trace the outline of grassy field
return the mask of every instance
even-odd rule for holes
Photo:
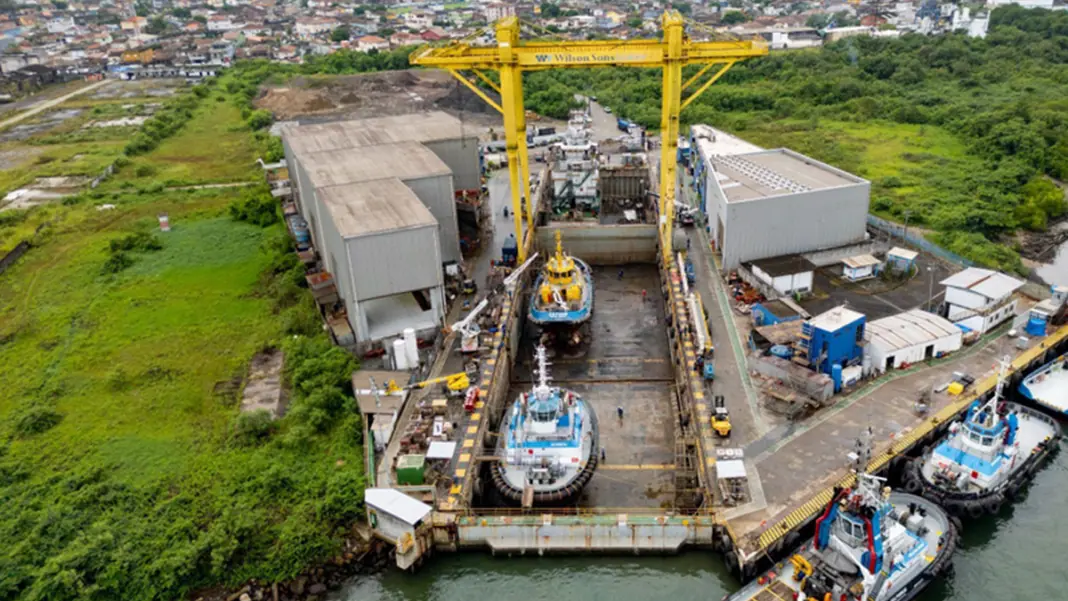
[[[130,182],[140,186],[162,181],[168,185],[192,185],[249,181],[259,176],[259,169],[256,163],[259,154],[251,139],[251,133],[243,126],[239,110],[232,103],[206,99],[193,117],[175,136],[163,141],[157,149],[148,155],[137,157],[112,182],[120,184]]]
[[[208,99],[178,133],[123,167],[115,179],[68,202],[0,213],[0,243],[12,245],[46,223],[33,248],[0,279],[0,496],[0,601],[89,599],[174,600],[200,587],[286,579],[336,552],[348,524],[362,511],[363,479],[361,421],[343,387],[354,367],[350,357],[324,340],[308,293],[298,286],[303,276],[280,223],[261,228],[231,219],[229,207],[242,190],[165,190],[161,182],[204,183],[250,179],[258,175],[254,162],[258,145],[233,103]],[[263,349],[284,348],[292,385],[289,414],[274,423],[239,414],[239,389],[252,356]],[[54,158],[19,177],[37,177],[56,162],[94,160],[86,148],[103,145],[117,157],[123,143],[56,141],[50,144],[21,143]],[[128,263],[114,269],[114,243],[142,234],[161,246],[122,253]],[[157,215],[167,212],[173,231],[159,233]],[[82,129],[65,124],[48,136],[72,136]],[[313,338],[294,335],[294,323],[301,325]],[[310,312],[310,321],[291,318]]]
[[[791,120],[769,121],[743,121],[745,127],[735,132],[742,137],[764,147],[787,147],[863,177],[872,182],[871,212],[900,222],[905,211],[926,212],[933,210],[944,193],[938,172],[958,172],[981,168],[981,162],[968,154],[966,148],[956,137],[937,127],[876,121],[863,123],[822,120]]]

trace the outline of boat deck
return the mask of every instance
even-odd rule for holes
[[[590,342],[573,355],[558,355],[549,359],[553,384],[573,390],[590,404],[598,417],[600,445],[605,449],[606,455],[576,504],[585,508],[660,508],[671,501],[673,492],[674,443],[673,380],[658,273],[654,265],[623,266],[624,279],[618,279],[619,267],[593,267],[594,291],[594,311],[589,326]],[[507,399],[512,399],[531,388],[532,352],[535,345],[534,329],[528,326],[524,333]],[[617,417],[617,407],[624,409],[623,420]],[[646,301],[642,301],[642,289],[647,291]]]
[[[1068,371],[1063,366],[1063,359],[1061,365],[1051,365],[1048,370],[1035,376],[1026,386],[1030,395],[1036,404],[1041,405],[1062,413],[1068,413]]]

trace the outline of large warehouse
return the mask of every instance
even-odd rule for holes
[[[329,218],[321,220],[325,245],[319,248],[324,262],[335,278],[339,293],[345,303],[349,320],[358,341],[375,341],[401,334],[406,327],[421,330],[436,329],[443,321],[445,304],[437,221],[412,189],[396,177],[355,183],[316,187],[316,199]]]
[[[416,143],[435,155],[450,170],[453,190],[478,189],[481,185],[481,168],[477,136],[465,131],[462,122],[446,113],[440,111],[378,118],[299,125],[286,128],[283,134],[283,145],[292,180],[297,183],[298,203],[302,214],[316,233],[314,207],[307,202],[308,194],[302,186],[307,182],[300,174],[327,153],[343,156],[352,150],[406,142]],[[442,248],[441,256],[444,262],[458,262],[460,258],[459,237],[455,209],[454,196],[450,193],[448,207],[427,205],[440,224],[439,237]]]
[[[455,189],[480,187],[480,167],[476,139],[465,138],[460,122],[443,112],[364,120],[292,126],[282,132],[291,179],[296,186],[299,209],[307,221],[323,268],[332,274],[358,345],[365,346],[400,334],[407,328],[432,331],[443,324],[445,309],[443,266],[461,260],[455,204]]]
[[[866,239],[866,227],[870,190],[868,181],[787,149],[706,156],[699,150],[696,160],[708,162],[700,171],[705,179],[702,186],[710,236],[722,255],[724,268],[731,269],[745,262],[786,255],[808,253],[863,243]]]

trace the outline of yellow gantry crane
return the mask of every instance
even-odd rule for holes
[[[529,187],[529,170],[522,82],[522,72],[564,68],[590,68],[614,66],[663,69],[659,200],[660,237],[665,260],[670,261],[675,200],[679,113],[738,61],[768,54],[767,46],[763,41],[745,40],[694,42],[686,35],[684,20],[676,10],[669,10],[662,17],[662,40],[623,40],[524,42],[520,41],[520,23],[514,16],[500,20],[496,26],[496,46],[478,47],[461,41],[442,47],[424,47],[411,55],[411,64],[445,69],[503,115],[516,233],[519,244],[519,263],[525,260],[526,246],[522,230],[521,198],[526,200],[527,236],[534,231],[534,209]],[[467,70],[500,95],[501,103],[497,104],[466,76]],[[704,64],[695,75],[682,82],[682,68],[691,64]],[[498,71],[500,85],[486,75],[485,71]],[[707,73],[717,65],[717,70],[703,81]],[[692,90],[683,101],[682,92]]]

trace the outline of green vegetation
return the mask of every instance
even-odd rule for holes
[[[0,213],[0,241],[12,245],[36,232],[34,248],[0,279],[0,424],[0,600],[173,600],[201,587],[284,580],[338,552],[347,529],[362,512],[364,477],[361,422],[351,394],[350,374],[357,362],[326,339],[299,263],[266,186],[170,191],[165,186],[226,181],[250,182],[259,174],[254,158],[270,145],[262,116],[248,106],[248,97],[228,91],[226,74],[210,94],[188,94],[166,104],[172,116],[137,130],[154,143],[131,158],[121,153],[126,140],[25,142],[2,149],[35,149],[37,158],[0,180],[16,185],[42,173],[65,174],[80,161],[94,160],[93,175],[114,161],[118,172],[98,188],[69,197],[63,203]],[[249,359],[259,351],[284,350],[289,404],[285,417],[239,412],[239,395]],[[157,214],[168,213],[172,231],[158,233]],[[47,136],[74,136],[80,126],[72,125]],[[90,112],[115,103],[81,101]]]
[[[1056,196],[1054,180],[1068,180],[1068,81],[1063,74],[1068,50],[1061,41],[1068,32],[1068,14],[1013,6],[995,9],[986,39],[972,39],[962,35],[908,36],[898,39],[849,38],[816,50],[779,53],[738,64],[681,115],[685,125],[708,122],[766,146],[789,146],[873,180],[872,212],[897,220],[929,230],[934,241],[983,264],[1011,270],[1022,269],[1010,239],[1019,228],[1039,229],[1065,212],[1064,199]],[[592,93],[622,116],[649,127],[659,127],[659,74],[651,70],[602,69],[541,72],[525,78],[528,108],[554,117],[567,112],[569,94],[575,91]]]
[[[293,254],[278,224],[265,228],[239,223],[223,215],[230,195],[212,190],[114,198],[118,209],[102,213],[87,205],[71,205],[49,236],[0,280],[0,373],[7,394],[0,397],[4,429],[0,444],[0,566],[0,599],[174,599],[197,587],[255,579],[280,580],[337,551],[341,533],[362,508],[363,471],[359,420],[347,386],[354,361],[311,328],[312,337],[290,338],[279,316],[302,311],[317,325],[313,306],[295,280]],[[238,413],[236,395],[247,360],[258,350],[280,345],[287,351],[287,375],[294,397],[288,416],[278,421]],[[138,259],[118,273],[101,275],[102,266],[121,253]],[[172,232],[148,235],[158,211],[170,213]]]

